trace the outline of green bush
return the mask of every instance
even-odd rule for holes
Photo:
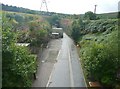
[[[111,19],[113,20],[109,19],[107,20],[99,20],[91,21],[88,23],[86,24],[85,22],[85,29],[89,30],[89,32],[94,33],[100,32],[104,32],[109,30],[113,30],[113,27],[114,29],[117,24],[118,19],[117,21],[117,19]],[[111,26],[112,26],[112,27],[111,28]]]
[[[86,43],[86,41],[83,45],[85,46],[82,46],[81,54],[81,58],[84,64],[84,68],[85,68],[88,74],[89,79],[90,78],[94,78],[94,80],[96,80],[100,82],[105,86],[113,86],[118,83],[117,78],[117,71],[119,70],[120,66],[120,61],[118,55],[118,38],[117,31],[114,31],[108,36],[109,37],[102,42],[100,43],[94,41],[90,41]]]
[[[81,37],[82,33],[81,35],[81,31],[85,30],[84,29],[84,24],[80,18],[78,21],[73,21],[72,26],[72,30],[71,35],[75,42],[76,42],[80,39],[78,38]]]
[[[18,41],[16,41],[17,35],[16,37],[15,32],[12,31],[11,24],[4,16],[3,19],[3,23],[2,27],[3,25],[2,32],[2,86],[5,87],[29,87],[31,86],[33,73],[35,72],[36,68],[36,59],[33,55],[32,57],[31,55],[26,47],[17,46],[14,44]]]

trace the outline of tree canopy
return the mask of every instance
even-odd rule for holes
[[[90,11],[89,11],[85,13],[84,17],[85,19],[94,20],[96,19],[96,14]]]
[[[32,56],[28,49],[25,47],[17,46],[16,44],[17,40],[17,36],[14,31],[13,33],[11,22],[10,24],[9,20],[5,17],[3,15],[2,28],[2,75],[3,73],[2,78],[2,86],[5,87],[30,87],[32,82],[31,77],[32,79],[33,74],[36,70],[36,60],[35,56]]]

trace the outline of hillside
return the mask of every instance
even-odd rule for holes
[[[108,13],[96,14],[99,19],[118,19],[116,18],[120,17],[119,15],[118,17],[118,12],[111,12],[113,13]],[[80,14],[80,17],[83,18],[84,18],[84,14]]]
[[[118,12],[112,12],[114,13],[109,13],[97,14],[98,17],[102,19],[116,19],[118,16]]]
[[[74,15],[68,14],[58,13],[54,12],[50,12],[40,11],[32,10],[25,8],[13,6],[5,5],[6,4],[1,4],[2,6],[2,10],[5,11],[18,12],[32,14],[36,14],[46,16],[50,16],[58,14],[61,18],[65,18],[68,17],[66,18],[76,17]],[[119,18],[118,13],[119,12],[110,12],[112,13],[107,13],[97,14],[97,17],[101,19],[116,19],[118,16]],[[84,16],[84,14],[80,14],[78,15],[77,16],[81,15],[79,16],[81,16],[82,19]]]
[[[50,12],[43,12],[22,8],[23,7],[10,6],[2,4],[2,11],[0,11],[1,14],[2,12],[2,29],[1,27],[2,33],[2,48],[3,72],[3,87],[30,87],[32,83],[33,74],[35,75],[37,67],[38,59],[38,53],[44,49],[45,48],[49,49],[49,48],[48,42],[51,40],[50,36],[51,38],[52,27],[62,27],[64,31],[68,35],[71,37],[74,42],[78,49],[74,55],[75,49],[74,51],[73,46],[66,38],[69,36],[64,36],[62,42],[66,42],[65,44],[60,47],[67,47],[67,49],[61,48],[63,53],[62,57],[60,58],[62,59],[64,55],[66,55],[65,60],[68,58],[73,57],[74,60],[78,57],[74,57],[78,51],[79,55],[80,61],[82,65],[84,73],[87,83],[90,81],[94,82],[95,81],[99,82],[103,87],[103,88],[109,86],[113,88],[111,89],[115,89],[120,83],[120,78],[118,75],[117,77],[120,67],[120,62],[118,52],[118,25],[117,12],[111,13],[97,14],[98,19],[83,18],[85,14],[79,15],[72,15]],[[21,47],[15,44],[17,43],[29,43],[29,47]],[[77,71],[76,74],[82,74]],[[50,50],[49,51],[49,53],[53,53]],[[59,52],[60,51],[55,51],[55,53]],[[71,51],[69,51],[68,53],[69,47]],[[43,61],[39,62],[43,64]],[[58,48],[58,45],[53,46],[53,47],[57,46]],[[93,13],[95,17],[97,16]],[[40,57],[41,56],[42,53],[40,53]],[[48,54],[44,55],[46,56],[50,54]],[[39,59],[42,60],[42,57]],[[89,13],[89,17],[91,16]],[[71,63],[75,63],[73,62],[71,61]],[[65,53],[68,55],[63,54]],[[41,73],[45,74],[44,72]],[[77,76],[80,78],[82,77]],[[94,17],[93,14],[92,17]],[[57,39],[60,40],[62,39]],[[56,63],[59,61],[55,62]]]
[[[13,6],[5,5],[6,4],[1,4],[2,6],[2,10],[5,11],[18,12],[32,14],[36,14],[46,16],[50,16],[58,14],[59,14],[61,18],[62,17],[71,16],[69,14],[65,14],[61,13],[50,12],[42,11],[32,10],[25,8]]]

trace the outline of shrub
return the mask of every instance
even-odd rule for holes
[[[118,40],[117,31],[113,31],[115,32],[112,32],[106,40],[100,43],[94,42],[95,41],[90,41],[90,42],[86,44],[85,42],[84,47],[83,49],[82,47],[81,53],[81,57],[84,64],[84,66],[90,78],[94,77],[94,80],[100,81],[103,85],[108,86],[114,86],[117,82],[117,78],[116,74],[117,76],[117,71],[119,70],[120,66],[120,61],[118,55]]]
[[[3,22],[2,37],[2,81],[3,85],[1,86],[6,87],[30,87],[32,82],[32,76],[36,69],[36,59],[33,55],[32,57],[31,55],[26,47],[20,47],[19,45],[19,47],[14,44],[18,41],[16,41],[16,37],[15,33],[11,30],[11,25],[7,19],[5,18],[3,18]]]

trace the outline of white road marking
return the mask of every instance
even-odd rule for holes
[[[46,61],[43,60],[40,62],[44,63]]]
[[[49,87],[52,82],[50,81],[52,77],[53,73],[53,71],[55,68],[55,63],[53,67],[53,68],[48,80],[46,87]],[[61,49],[60,49],[57,57],[56,60],[57,61],[60,55],[61,51]]]
[[[70,73],[70,77],[71,87],[74,87],[74,83],[73,74],[71,61],[69,48],[68,46],[68,51],[69,61],[69,65]]]

